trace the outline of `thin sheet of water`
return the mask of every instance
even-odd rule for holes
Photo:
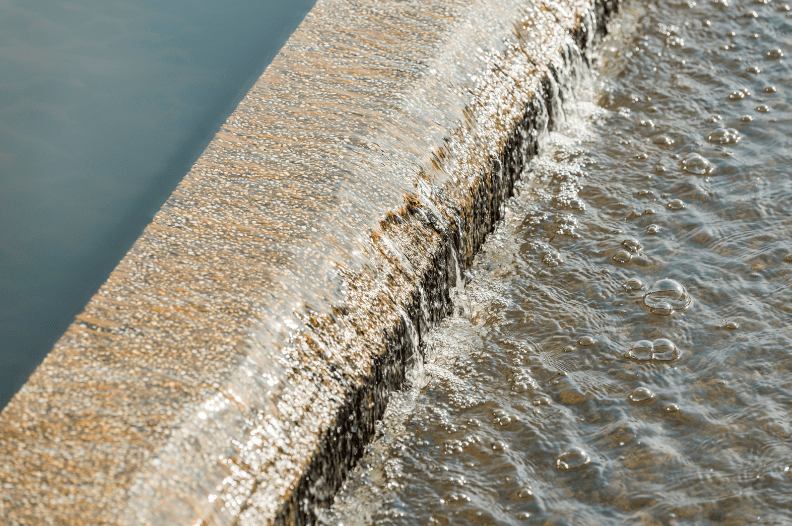
[[[544,138],[541,155],[532,161],[502,223],[491,236],[455,292],[455,313],[428,337],[424,365],[413,371],[412,385],[392,397],[378,436],[324,518],[327,524],[792,524],[792,289],[792,230],[788,212],[792,209],[792,111],[789,88],[792,83],[792,10],[782,2],[685,2],[653,0],[642,5],[628,5],[603,48],[590,83],[565,88],[578,99],[564,106],[565,123]]]

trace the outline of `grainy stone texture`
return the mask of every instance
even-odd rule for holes
[[[497,220],[525,161],[535,152],[537,133],[552,117],[555,78],[571,74],[564,54],[575,45],[589,50],[616,1],[426,0],[321,0],[240,104],[140,238],[0,417],[0,516],[5,524],[221,525],[300,524],[311,522],[316,506],[328,505],[350,466],[359,457],[385,407],[389,389],[400,386],[409,360],[418,358],[421,335],[449,310],[449,290]]]

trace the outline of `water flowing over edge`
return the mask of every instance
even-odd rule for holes
[[[10,524],[87,523],[118,524],[245,524],[310,522],[317,506],[326,506],[373,433],[391,389],[400,386],[426,332],[450,310],[450,291],[497,220],[523,166],[536,151],[538,132],[551,125],[559,100],[558,80],[574,74],[574,61],[587,55],[616,2],[360,2],[320,1],[241,104],[115,271],[0,417],[0,481],[5,485],[0,508]]]

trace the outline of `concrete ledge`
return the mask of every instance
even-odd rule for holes
[[[589,48],[616,7],[616,0],[523,1],[519,0],[321,0],[241,103],[118,267],[0,417],[0,519],[7,524],[219,525],[304,524],[313,521],[315,507],[327,505],[372,434],[391,390],[402,384],[409,361],[418,359],[421,337],[450,307],[449,290],[495,223],[557,100],[556,80],[571,74],[572,56]]]

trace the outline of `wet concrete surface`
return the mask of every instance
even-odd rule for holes
[[[536,148],[536,127],[551,118],[545,103],[556,97],[556,77],[574,74],[565,59],[571,48],[590,49],[616,4],[583,2],[441,1],[418,3],[326,0],[317,5],[242,102],[118,267],[0,416],[0,512],[8,524],[300,524],[312,521],[317,508],[327,505],[372,434],[392,388],[398,387],[426,332],[450,311],[449,292],[502,212],[516,178]]]

